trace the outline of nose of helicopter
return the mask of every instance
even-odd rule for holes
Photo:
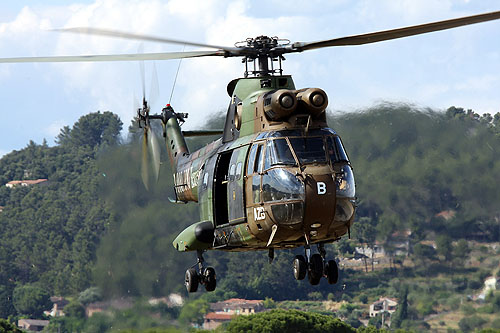
[[[354,189],[354,181],[350,170],[350,166],[345,166],[346,172],[340,175],[332,175],[331,169],[324,167],[312,167],[306,168],[305,172],[307,176],[305,180],[305,198],[303,223],[302,227],[306,235],[314,242],[315,239],[322,239],[337,238],[346,233],[349,225],[354,215],[355,208],[353,203]]]

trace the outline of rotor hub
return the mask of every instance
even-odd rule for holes
[[[283,74],[281,61],[286,59],[282,56],[287,50],[286,46],[290,44],[289,40],[276,37],[270,37],[261,35],[254,38],[248,38],[244,41],[235,43],[235,47],[241,49],[241,54],[244,57],[242,62],[245,63],[245,69],[244,76],[258,76],[281,75]],[[253,69],[248,68],[248,63],[253,63]],[[278,62],[278,66],[274,66],[274,62]]]

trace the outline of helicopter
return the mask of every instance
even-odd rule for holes
[[[335,259],[328,260],[325,245],[350,235],[350,227],[354,221],[356,209],[356,197],[353,167],[340,137],[327,123],[326,112],[329,97],[321,88],[297,88],[291,75],[285,75],[282,66],[284,55],[328,47],[368,44],[500,19],[500,11],[384,31],[311,42],[294,42],[276,37],[258,36],[228,47],[94,28],[69,28],[56,31],[203,47],[211,50],[200,51],[136,54],[7,58],[0,58],[0,62],[61,62],[161,60],[203,57],[240,57],[245,68],[243,77],[232,80],[226,87],[230,100],[223,130],[182,131],[181,127],[189,114],[176,112],[169,103],[157,114],[152,114],[144,96],[142,107],[137,109],[136,122],[144,131],[141,175],[146,186],[150,167],[157,179],[160,167],[158,142],[152,129],[152,122],[160,122],[173,174],[175,197],[169,201],[182,204],[192,202],[199,203],[200,220],[190,225],[174,239],[173,246],[180,252],[197,251],[197,262],[186,271],[184,280],[187,292],[196,292],[201,283],[208,292],[216,289],[217,279],[215,269],[206,265],[203,255],[207,250],[238,251],[267,250],[270,263],[275,255],[275,250],[304,247],[304,255],[296,255],[292,263],[294,278],[301,281],[307,277],[311,285],[318,285],[323,277],[331,284],[338,283],[339,269]],[[220,138],[193,152],[189,151],[185,138],[191,136],[213,135],[220,134]],[[318,251],[312,254],[314,245]]]

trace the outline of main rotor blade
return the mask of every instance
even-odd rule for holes
[[[133,54],[98,55],[70,56],[59,56],[37,57],[0,58],[0,63],[15,63],[38,62],[86,62],[109,61],[129,61],[152,60],[163,60],[212,56],[224,56],[224,51],[192,51],[190,52],[181,52],[159,53]]]
[[[73,28],[54,29],[53,31],[62,32],[67,32],[84,34],[123,38],[124,39],[128,39],[146,41],[158,42],[172,44],[178,44],[194,46],[201,47],[205,47],[227,51],[231,52],[240,50],[238,48],[234,47],[221,46],[208,44],[193,42],[181,40],[164,38],[148,35],[144,35],[124,32],[112,30],[95,28],[83,27],[77,27]]]
[[[436,22],[413,26],[365,34],[356,35],[314,42],[301,42],[295,43],[291,46],[297,49],[297,52],[326,47],[336,46],[359,45],[372,43],[405,37],[453,28],[487,21],[499,19],[500,17],[500,11],[465,17]]]

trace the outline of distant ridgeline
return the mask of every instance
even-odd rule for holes
[[[133,143],[120,143],[121,120],[111,112],[84,115],[71,127],[62,128],[55,147],[31,142],[24,149],[5,155],[0,161],[0,293],[2,299],[9,299],[17,285],[36,284],[54,295],[69,295],[78,293],[92,285],[97,285],[109,295],[145,295],[160,296],[179,289],[185,261],[190,254],[178,254],[171,245],[174,235],[188,225],[197,221],[197,207],[193,205],[175,205],[168,202],[172,182],[167,163],[162,165],[159,183],[147,192],[142,184],[139,165],[141,155],[137,135],[132,133]],[[359,200],[358,220],[370,221],[380,239],[400,230],[425,230],[423,236],[446,234],[455,239],[499,240],[500,206],[500,113],[479,115],[471,111],[453,107],[442,113],[396,104],[383,104],[361,112],[329,115],[329,123],[342,137],[355,170]],[[279,251],[274,264],[269,266],[263,253],[210,253],[210,260],[222,277],[218,290],[229,295],[257,299],[272,297],[276,300],[306,298],[311,291],[330,292],[332,287],[320,286],[314,289],[306,284],[298,284],[287,270],[279,268],[281,264],[288,266],[293,257],[292,251]],[[18,312],[11,303],[0,301],[0,318]],[[46,185],[6,186],[9,182],[47,179]],[[223,117],[216,117],[207,127],[220,128],[223,124]],[[194,138],[187,142],[191,147],[203,145],[203,139]]]

